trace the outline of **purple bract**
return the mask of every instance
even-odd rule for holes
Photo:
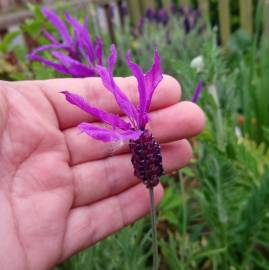
[[[48,66],[61,73],[70,75],[73,77],[88,77],[97,75],[96,66],[98,65],[102,65],[102,59],[103,51],[102,53],[103,44],[101,39],[97,37],[95,43],[92,42],[88,29],[88,22],[86,18],[84,24],[81,24],[67,12],[65,14],[65,18],[67,22],[72,29],[73,34],[71,35],[66,24],[60,19],[56,13],[44,7],[42,9],[43,15],[49,20],[58,31],[61,41],[60,41],[52,35],[46,31],[43,31],[45,37],[50,43],[39,47],[32,51],[29,56],[30,60],[38,61]],[[46,51],[48,51],[54,60],[47,59],[39,54]]]
[[[135,106],[123,92],[116,83],[113,77],[113,67],[116,62],[117,56],[117,52],[115,46],[111,45],[111,54],[108,60],[108,68],[98,65],[97,70],[105,88],[113,94],[118,105],[126,116],[128,117],[130,122],[127,122],[116,115],[112,113],[108,113],[92,106],[81,97],[68,91],[64,91],[67,101],[77,106],[95,117],[99,120],[111,126],[113,129],[107,129],[96,126],[89,123],[81,123],[79,126],[80,130],[97,139],[105,141],[130,140],[128,139],[137,140],[145,128],[146,125],[149,120],[148,113],[153,93],[159,83],[163,79],[160,63],[160,58],[156,49],[155,51],[154,62],[149,71],[144,74],[141,68],[135,63],[130,60],[130,52],[126,52],[126,61],[130,70],[136,78],[138,83],[139,101],[139,107]]]

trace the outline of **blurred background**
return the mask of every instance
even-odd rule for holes
[[[131,49],[135,61],[146,70],[151,65],[154,49],[158,47],[164,72],[175,77],[182,85],[184,100],[190,100],[199,79],[203,81],[204,87],[198,102],[206,113],[207,123],[204,132],[191,140],[194,150],[193,158],[189,166],[162,178],[162,182],[166,188],[164,199],[158,209],[158,232],[161,270],[193,269],[250,270],[269,269],[269,68],[269,0],[151,0],[107,1],[103,0],[49,1],[0,0],[0,79],[5,80],[46,79],[64,76],[38,62],[29,61],[27,55],[35,48],[48,42],[44,37],[43,28],[57,37],[57,32],[41,13],[40,8],[46,6],[54,10],[61,16],[66,10],[81,21],[87,16],[89,20],[89,28],[92,38],[99,36],[103,39],[105,56],[109,54],[109,45],[114,42],[118,47],[119,59],[115,73],[121,76],[130,75],[124,60],[126,50]],[[126,270],[151,269],[151,242],[149,217],[142,220],[73,257],[54,269],[78,270],[95,269],[119,269]]]

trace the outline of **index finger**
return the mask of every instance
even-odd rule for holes
[[[58,119],[60,129],[64,129],[76,126],[77,125],[82,122],[92,122],[97,120],[94,117],[86,113],[80,109],[66,102],[64,95],[59,94],[59,92],[66,90],[77,94],[83,97],[93,106],[112,113],[121,114],[122,113],[113,96],[103,85],[101,79],[97,77],[90,77],[92,78],[76,79],[55,79],[35,82],[41,89],[43,91],[53,107]],[[181,89],[179,84],[173,77],[165,75],[164,78],[158,86],[154,93],[150,110],[155,110],[175,104],[179,101],[181,94]],[[138,100],[137,80],[133,77],[127,77],[125,78],[119,77],[114,79],[121,89],[129,98],[132,103],[137,104]],[[31,82],[31,87],[33,87],[33,82]]]

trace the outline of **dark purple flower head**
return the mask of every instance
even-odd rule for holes
[[[129,145],[130,151],[132,155],[132,159],[131,159],[134,169],[134,174],[143,181],[144,184],[149,188],[156,186],[159,182],[160,176],[164,174],[162,163],[162,158],[159,144],[148,130],[145,130],[141,135],[139,139],[135,140],[130,140]]]
[[[31,60],[38,61],[52,68],[61,73],[70,75],[74,77],[88,77],[97,75],[96,66],[102,64],[102,49],[103,45],[101,39],[97,37],[95,43],[92,42],[88,29],[88,21],[86,18],[84,24],[81,24],[68,13],[65,13],[65,19],[72,29],[73,34],[71,35],[66,24],[60,19],[56,13],[44,7],[42,9],[43,15],[49,20],[58,31],[61,40],[59,40],[49,33],[43,30],[44,35],[51,44],[44,45],[37,48],[30,53],[29,58]],[[54,60],[47,59],[39,54],[45,51],[48,51]]]
[[[159,10],[156,15],[156,22],[159,23],[163,23],[161,24],[165,25],[167,24],[169,20],[169,16],[167,11],[165,11],[167,10],[163,8]]]
[[[152,9],[150,8],[148,8],[145,13],[146,20],[147,19],[150,21],[152,21],[155,17],[156,12]]]
[[[136,140],[143,132],[149,120],[148,113],[153,93],[157,86],[163,78],[160,62],[160,58],[157,50],[155,50],[154,61],[152,66],[149,71],[144,74],[140,67],[130,59],[130,52],[126,52],[126,61],[130,70],[136,78],[138,83],[139,101],[138,107],[131,103],[128,97],[123,92],[116,83],[113,77],[113,68],[116,62],[117,56],[117,52],[115,46],[111,45],[111,54],[108,60],[108,67],[104,67],[100,65],[97,66],[97,70],[105,88],[113,94],[117,103],[125,115],[129,118],[130,122],[129,123],[114,114],[105,112],[90,105],[81,97],[67,91],[64,91],[67,101],[77,106],[83,110],[89,113],[101,121],[111,126],[113,129],[106,129],[87,123],[83,123],[79,125],[80,130],[97,139],[107,141],[127,140],[131,139]]]

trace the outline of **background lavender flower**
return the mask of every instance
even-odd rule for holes
[[[167,10],[163,8],[158,10],[154,10],[150,8],[148,8],[145,13],[145,17],[148,21],[153,22],[159,23],[165,25],[167,24],[169,20],[169,16]]]
[[[172,4],[170,9],[172,14],[175,16],[176,15],[177,15],[179,7],[178,9],[178,6],[176,4]]]
[[[194,9],[189,6],[182,6],[178,8],[179,17],[180,16],[183,20],[183,24],[185,32],[186,33],[188,33],[195,28],[200,18],[201,19],[202,17],[200,11]]]
[[[192,102],[196,103],[201,93],[203,87],[202,82],[203,81],[199,81],[197,85],[192,98]]]
[[[52,68],[61,73],[70,75],[74,77],[88,77],[97,75],[96,69],[96,65],[102,65],[102,50],[103,44],[101,39],[97,37],[95,43],[92,42],[88,29],[88,21],[86,17],[84,24],[81,24],[67,12],[65,14],[66,21],[72,29],[73,34],[71,36],[67,26],[56,13],[46,8],[42,8],[42,13],[53,25],[57,30],[60,37],[60,41],[47,31],[43,31],[45,38],[51,43],[49,44],[40,46],[31,52],[29,56],[29,60],[38,61]],[[49,52],[53,60],[41,56],[40,54],[45,51]]]
[[[172,4],[170,9],[173,16],[176,17],[180,18],[182,20],[183,26],[185,33],[188,33],[194,29],[197,25],[199,21],[202,17],[200,11],[192,8],[188,6],[179,6],[175,4]],[[146,10],[145,15],[144,17],[150,22],[154,22],[160,24],[167,25],[170,19],[170,18],[169,14],[165,8],[163,8],[156,10],[150,8]],[[200,32],[204,30],[205,26],[206,25],[202,25],[198,31]]]
[[[168,13],[166,9],[163,8],[161,9],[156,12],[155,19],[157,23],[160,23],[164,25],[168,25],[167,24],[169,21],[169,17]]]
[[[156,12],[152,9],[150,8],[148,8],[145,13],[145,15],[146,19],[150,20],[150,21],[154,19],[155,13]]]

